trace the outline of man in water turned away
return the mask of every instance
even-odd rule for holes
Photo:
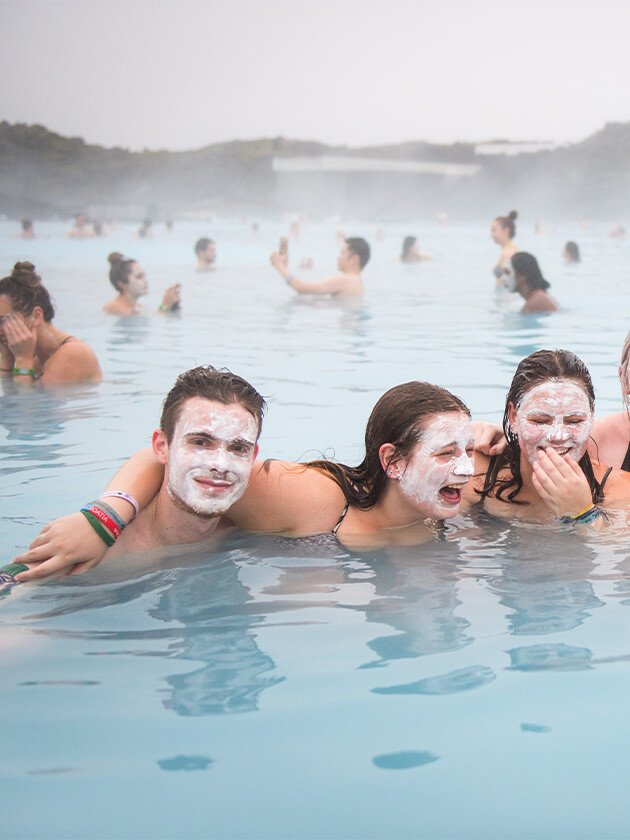
[[[182,373],[164,401],[159,430],[153,432],[152,446],[156,458],[165,469],[160,489],[144,509],[132,520],[137,502],[123,492],[111,491],[83,508],[82,512],[60,520],[70,529],[84,525],[84,515],[97,537],[108,545],[105,561],[127,553],[167,546],[201,543],[232,524],[224,515],[245,491],[257,453],[265,400],[247,381],[225,369],[218,370],[211,366],[200,366]],[[25,560],[33,570],[27,577],[39,577],[34,561],[43,560],[41,573],[50,574],[56,570],[53,548],[42,539],[45,529],[27,554],[15,559],[19,563]]]
[[[364,287],[362,278],[360,273],[370,259],[370,248],[365,239],[356,237],[346,239],[343,244],[337,261],[339,273],[320,281],[312,282],[306,282],[302,281],[291,273],[288,267],[288,255],[276,251],[270,256],[271,263],[285,280],[288,285],[300,294],[329,295],[340,297],[359,297],[364,295]]]
[[[216,253],[216,249],[214,241],[206,237],[202,237],[195,243],[195,253],[197,257],[197,263],[196,270],[201,271],[215,270]]]

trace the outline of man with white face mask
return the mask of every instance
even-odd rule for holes
[[[57,521],[56,539],[51,540],[47,527],[31,545],[28,554],[16,559],[18,564],[43,562],[25,576],[42,576],[63,570],[68,562],[58,563],[66,544],[80,534],[81,551],[94,558],[87,562],[83,553],[72,573],[94,567],[103,556],[107,560],[123,554],[169,546],[202,543],[233,524],[224,516],[245,490],[257,453],[265,400],[247,381],[225,369],[218,370],[211,366],[201,366],[182,373],[165,399],[159,429],[153,433],[152,445],[162,481],[156,494],[151,498],[153,479],[147,474],[147,489],[136,493],[141,506],[149,502],[137,515],[138,501],[117,488],[115,477],[106,493],[77,513]],[[10,574],[17,574],[21,569],[15,568]]]
[[[265,401],[249,383],[229,371],[206,366],[192,369],[180,375],[165,400],[159,428],[153,433],[152,446],[157,460],[165,469],[161,487],[153,499],[127,527],[107,553],[107,559],[124,553],[163,546],[198,543],[232,524],[224,517],[230,507],[244,493],[258,450],[257,442],[260,433]]]

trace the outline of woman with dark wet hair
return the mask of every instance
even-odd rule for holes
[[[560,518],[564,521],[594,521],[599,514],[597,504],[618,497],[627,498],[630,492],[628,477],[599,463],[593,464],[587,450],[594,419],[594,391],[588,369],[574,353],[562,350],[541,350],[523,359],[518,366],[507,395],[502,429],[508,443],[501,453],[490,458],[477,453],[475,466],[482,468],[467,492],[468,501],[475,502],[481,499],[490,513],[503,517],[542,521]]]
[[[506,281],[507,291],[519,293],[526,301],[520,312],[525,313],[555,311],[559,308],[557,302],[546,292],[550,285],[543,277],[537,261],[533,255],[525,252],[520,252],[515,254],[511,260],[512,274]]]
[[[60,330],[52,324],[55,310],[47,290],[30,262],[17,262],[9,276],[0,279],[0,367],[3,376],[11,376],[16,382],[29,383],[39,380],[45,383],[87,380],[100,380],[102,376],[97,358],[89,346],[82,341]]]
[[[581,259],[578,245],[572,241],[567,241],[564,247],[563,251],[563,255],[567,264],[574,263],[579,263]]]
[[[118,315],[130,315],[139,313],[142,307],[138,302],[139,298],[147,294],[149,289],[145,270],[140,263],[117,252],[113,252],[107,257],[110,264],[109,278],[111,283],[118,292],[118,296],[103,307],[105,312]],[[174,311],[180,308],[180,286],[176,284],[166,289],[159,311]]]
[[[402,263],[415,263],[432,259],[431,257],[421,252],[417,243],[417,238],[414,236],[406,236],[403,241],[401,254],[399,258]]]

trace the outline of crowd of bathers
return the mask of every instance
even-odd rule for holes
[[[18,580],[85,571],[104,559],[163,546],[214,543],[223,532],[236,527],[249,532],[281,534],[289,538],[327,534],[344,545],[359,549],[389,544],[418,544],[435,538],[436,526],[480,508],[499,518],[541,522],[566,530],[606,528],[606,509],[627,506],[630,496],[630,332],[622,349],[619,377],[626,411],[595,421],[594,391],[587,367],[569,350],[539,350],[519,363],[506,397],[502,426],[472,422],[470,411],[459,397],[436,385],[416,380],[391,387],[375,404],[365,430],[365,458],[356,466],[325,459],[299,463],[276,460],[256,461],[265,403],[255,386],[229,370],[204,365],[182,373],[166,397],[158,430],[153,433],[152,448],[135,454],[114,476],[103,494],[75,513],[47,525],[25,553],[15,559]],[[1,325],[2,369],[20,382],[37,381],[35,348],[41,334],[53,349],[47,364],[61,351],[83,343],[53,328],[50,299],[30,263],[17,263],[10,277],[0,280]],[[343,241],[339,262],[340,275],[358,275],[370,256],[366,240],[350,238]],[[113,253],[108,260],[117,283],[141,289],[146,281],[136,262]],[[289,273],[287,255],[280,248],[270,260],[291,286],[303,283]],[[518,251],[505,258],[518,279]],[[96,358],[83,379],[100,377]],[[510,215],[495,219],[494,226],[514,222]],[[11,352],[13,369],[4,361]]]

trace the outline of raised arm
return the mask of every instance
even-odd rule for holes
[[[337,294],[344,292],[346,285],[346,280],[343,274],[334,275],[321,281],[311,282],[305,282],[293,275],[288,268],[286,255],[275,252],[270,256],[271,263],[284,279],[290,287],[300,294],[312,294],[316,295]]]
[[[53,521],[44,527],[25,553],[15,558],[14,562],[29,566],[29,570],[18,575],[16,580],[25,581],[44,578],[54,574],[65,576],[82,572],[95,566],[106,556],[108,548],[81,513],[77,512]],[[160,487],[163,476],[163,467],[156,460],[151,449],[144,449],[134,454],[117,472],[107,486],[105,492],[118,492],[132,497],[141,509],[147,505]],[[126,524],[135,516],[134,505],[120,496],[101,496],[100,498],[116,511]]]

